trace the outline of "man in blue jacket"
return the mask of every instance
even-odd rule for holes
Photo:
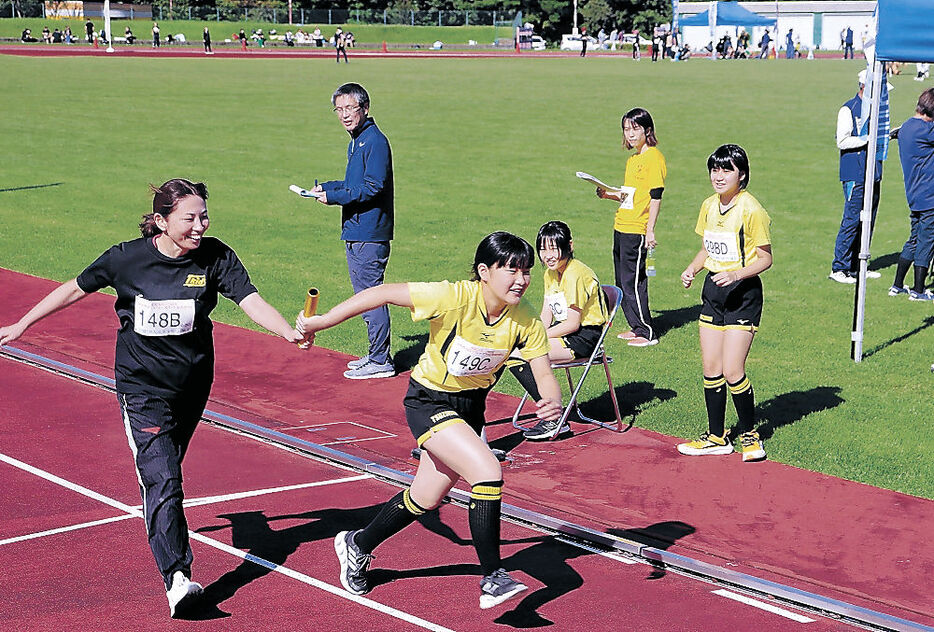
[[[331,97],[334,111],[351,138],[348,148],[348,160],[344,180],[324,182],[313,189],[320,203],[342,206],[342,238],[345,242],[346,259],[354,293],[382,284],[389,257],[394,223],[394,194],[391,149],[387,138],[368,115],[370,100],[367,91],[357,83],[346,83],[338,88]],[[349,363],[344,376],[351,379],[368,379],[394,376],[395,372],[389,351],[390,323],[388,308],[384,306],[362,314],[367,327],[370,353]]]
[[[843,104],[838,113],[836,131],[836,143],[840,152],[839,177],[843,187],[844,203],[842,218],[835,244],[832,270],[828,278],[843,284],[856,284],[858,275],[861,228],[860,216],[863,209],[868,138],[860,132],[862,99],[866,80],[866,71],[862,70],[858,75],[859,90],[855,96]],[[873,230],[879,203],[882,173],[882,162],[877,160],[874,172],[874,182],[871,210],[870,235]],[[867,278],[877,278],[882,275],[875,271],[867,270]]]

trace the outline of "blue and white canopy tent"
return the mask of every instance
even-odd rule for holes
[[[740,26],[744,27],[763,26],[775,26],[777,22],[774,18],[766,18],[744,8],[734,1],[710,1],[708,10],[680,20],[678,26],[709,26],[711,44],[716,40],[716,26]],[[715,57],[715,53],[711,50],[711,58]]]
[[[865,282],[869,253],[871,206],[874,192],[876,159],[884,159],[887,150],[888,128],[888,108],[883,63],[892,61],[907,62],[934,62],[934,13],[931,9],[931,0],[878,0],[876,12],[876,29],[874,45],[867,46],[865,51],[868,65],[867,82],[870,118],[864,123],[868,126],[868,144],[864,204],[861,214],[862,231],[860,253],[860,266],[854,313],[854,328],[851,334],[853,360],[861,362],[862,355],[865,309]]]
[[[679,20],[679,26],[701,26],[710,25],[713,17],[713,26],[774,26],[777,21],[773,18],[766,18],[744,8],[734,1],[719,1],[709,3],[713,6],[706,11]]]

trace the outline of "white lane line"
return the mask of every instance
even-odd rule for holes
[[[190,531],[191,538],[237,557],[254,563],[334,595],[357,603],[434,632],[455,632],[450,629],[364,597],[354,595],[340,588],[314,578],[305,574],[242,551],[224,543]]]
[[[810,623],[815,621],[815,620],[792,611],[782,608],[736,593],[722,589],[711,591],[717,595],[743,603],[747,605],[779,615],[800,623]]]
[[[251,562],[334,595],[359,604],[433,632],[455,632],[439,625],[364,597],[356,596],[339,587],[334,586],[284,566],[281,566],[259,557],[244,552],[219,541],[194,532],[189,531],[190,538],[237,557]],[[142,517],[141,511],[79,485],[1,453],[0,461],[4,462],[112,507],[117,508],[135,517]]]
[[[131,514],[125,514],[119,516],[92,521],[48,530],[0,540],[0,546],[57,534],[120,521],[139,517]]]
[[[185,507],[198,506],[276,493],[331,485],[335,484],[358,481],[372,478],[372,475],[366,474],[354,476],[278,487],[247,491],[228,494],[188,499],[183,502]],[[141,510],[141,505],[134,507]]]

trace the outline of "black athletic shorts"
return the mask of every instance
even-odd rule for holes
[[[762,313],[763,301],[762,283],[758,275],[734,283],[720,288],[712,279],[713,273],[707,273],[702,293],[702,307],[699,319],[701,326],[719,329],[745,329],[754,332],[758,329]]]
[[[581,326],[577,331],[562,337],[565,346],[571,350],[574,354],[575,358],[589,358],[595,348],[604,326],[590,325],[588,326]]]
[[[410,378],[408,390],[403,401],[407,423],[419,447],[436,432],[456,423],[467,423],[479,436],[485,421],[485,409],[486,399],[489,389],[474,389],[457,392],[447,392],[430,389]]]

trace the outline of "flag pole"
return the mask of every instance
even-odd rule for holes
[[[863,205],[860,215],[861,233],[859,259],[859,270],[855,301],[853,330],[851,334],[851,351],[853,360],[858,363],[862,361],[865,313],[865,289],[868,266],[872,219],[872,210],[874,194],[880,105],[883,76],[881,61],[873,59],[871,75],[871,91],[868,138],[864,187]]]
[[[104,0],[103,8],[105,25],[105,33],[108,45],[106,51],[109,53],[114,53],[113,40],[111,29],[110,0]]]

